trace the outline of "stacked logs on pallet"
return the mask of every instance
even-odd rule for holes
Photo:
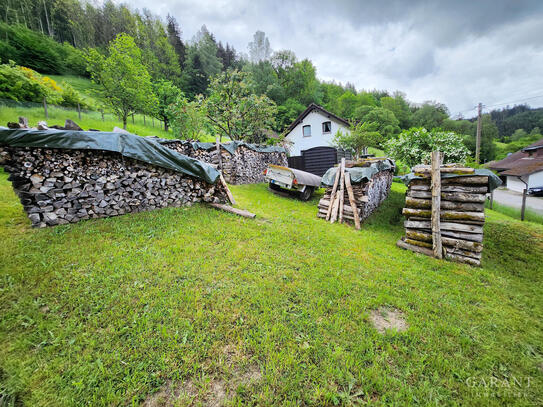
[[[194,148],[193,144],[189,142],[180,140],[173,140],[164,143],[164,146],[181,153],[212,165],[219,169],[222,173],[226,181],[231,184],[248,184],[265,182],[264,170],[271,164],[284,166],[288,166],[286,153],[282,152],[259,152],[242,145],[237,147],[233,155],[222,147],[219,152],[216,148],[207,149]]]
[[[171,170],[134,160],[112,152],[92,150],[68,150],[58,149],[1,147],[0,152],[0,165],[10,174],[8,179],[12,184],[34,228],[77,222],[85,219],[107,217],[171,206],[191,205],[196,202],[204,202],[215,205],[229,201],[231,196],[226,185],[221,181],[213,185],[201,179]]]
[[[405,229],[405,237],[398,241],[397,245],[402,248],[435,257],[448,259],[480,267],[483,247],[484,206],[488,187],[488,176],[476,176],[472,168],[465,168],[458,166],[441,166],[439,170],[440,176],[446,173],[458,175],[450,178],[441,178],[438,183],[432,182],[431,169],[427,166],[417,166],[412,170],[420,179],[414,179],[409,182],[403,214],[406,218],[404,223]]]
[[[361,229],[361,224],[382,202],[388,195],[392,181],[394,169],[377,172],[370,180],[358,183],[352,182],[350,174],[346,168],[356,166],[368,166],[380,160],[370,159],[358,163],[346,162],[343,157],[336,173],[333,186],[327,187],[323,198],[319,201],[318,208],[318,217],[325,219],[333,223],[337,221],[353,223],[356,229]]]

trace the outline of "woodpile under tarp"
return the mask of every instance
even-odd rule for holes
[[[374,158],[366,159],[356,162],[346,162],[343,157],[339,166],[330,168],[324,175],[321,183],[327,187],[325,193],[318,205],[318,216],[332,223],[336,221],[354,223],[356,229],[360,229],[362,223],[382,202],[388,196],[393,176],[395,166],[392,160],[384,158]]]
[[[408,187],[403,214],[406,218],[404,223],[406,235],[397,242],[398,247],[438,258],[444,258],[480,267],[483,248],[483,228],[485,220],[484,211],[486,195],[502,182],[490,170],[478,170],[454,164],[440,165],[439,154],[433,153],[433,166],[421,165],[414,167],[411,174],[407,177]]]

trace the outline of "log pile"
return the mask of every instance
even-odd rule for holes
[[[379,206],[388,195],[392,181],[394,169],[388,170],[380,171],[373,175],[370,180],[356,183],[352,182],[350,173],[346,168],[357,165],[353,163],[346,163],[344,157],[336,172],[333,186],[327,187],[323,198],[319,201],[318,208],[318,217],[334,223],[335,221],[353,223],[356,229],[360,229],[361,223],[371,215]]]
[[[213,185],[191,176],[124,157],[117,153],[93,150],[68,150],[54,149],[1,147],[0,152],[0,163],[9,174],[9,178],[33,226],[40,227],[71,223],[90,218],[99,218],[149,210],[170,206],[190,205],[196,202],[223,203],[228,201],[226,186],[219,182]]]
[[[489,182],[488,177],[475,175],[473,168],[465,168],[457,165],[437,166],[436,171],[440,176],[433,175],[440,181],[432,179],[432,172],[430,166],[417,166],[412,171],[421,178],[412,179],[408,186],[403,214],[406,218],[404,223],[405,229],[405,236],[396,243],[399,247],[427,255],[480,266],[483,247],[484,205]],[[447,173],[453,175],[451,178],[442,176]]]
[[[162,143],[167,147],[172,149],[180,153],[207,163],[219,168],[227,182],[231,184],[248,184],[265,182],[264,170],[271,164],[284,166],[288,166],[288,162],[286,153],[271,152],[259,152],[246,147],[242,145],[237,148],[233,155],[224,149],[220,149],[220,157],[217,148],[207,149],[196,148],[189,142],[178,140],[173,140]]]

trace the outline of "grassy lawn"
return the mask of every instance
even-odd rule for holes
[[[0,402],[37,406],[68,405],[137,405],[151,396],[157,406],[172,394],[180,396],[173,405],[207,405],[221,395],[227,405],[421,405],[543,405],[543,225],[522,223],[488,209],[482,269],[421,256],[394,247],[403,232],[400,212],[405,186],[395,183],[390,197],[359,231],[341,224],[331,225],[315,217],[318,196],[306,203],[270,194],[264,185],[231,187],[239,206],[257,213],[255,221],[200,206],[180,209],[173,208],[33,231],[4,175],[0,174]],[[410,327],[404,332],[379,334],[369,321],[370,311],[384,305],[402,310]],[[481,387],[495,381],[512,383],[512,389]],[[522,387],[514,387],[513,378],[522,381]]]

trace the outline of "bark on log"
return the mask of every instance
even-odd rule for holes
[[[454,192],[469,193],[486,194],[488,190],[488,186],[468,186],[454,185],[448,184],[450,185],[443,185],[441,189],[442,192]],[[431,185],[413,185],[409,187],[411,190],[424,191],[431,191]]]
[[[459,202],[463,202],[484,203],[486,199],[484,194],[453,193],[446,192],[441,192],[441,199],[443,200]],[[431,192],[427,191],[408,190],[407,196],[415,198],[426,199],[431,199]]]
[[[442,236],[443,245],[453,247],[474,252],[482,252],[483,248],[483,244],[478,242],[469,241],[461,239],[451,238],[446,236]],[[415,240],[423,242],[431,243],[432,239],[431,234],[417,229],[406,229],[406,238]]]
[[[483,227],[475,225],[454,223],[450,222],[443,222],[439,225],[441,230],[469,233],[478,234],[483,234]],[[431,230],[431,221],[414,221],[408,220],[403,223],[406,228],[417,229],[426,229]]]
[[[464,220],[484,223],[485,218],[483,212],[464,212],[448,210],[442,210],[440,213],[440,219],[445,220],[453,221],[460,220]],[[402,208],[402,214],[407,217],[412,217],[431,218],[432,215],[431,210],[423,209]]]
[[[450,210],[472,212],[484,212],[484,203],[478,203],[456,202],[441,200],[441,210]],[[414,198],[407,196],[405,205],[407,208],[420,209],[431,209],[431,200],[427,199]]]

